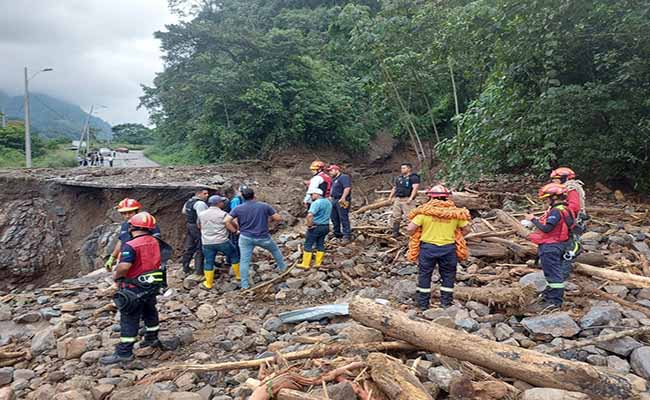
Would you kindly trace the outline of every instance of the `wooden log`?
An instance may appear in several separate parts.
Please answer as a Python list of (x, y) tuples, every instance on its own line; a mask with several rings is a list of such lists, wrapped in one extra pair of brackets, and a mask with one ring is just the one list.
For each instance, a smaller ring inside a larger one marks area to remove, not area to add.
[(499, 244), (492, 244), (480, 241), (482, 242), (474, 242), (468, 243), (469, 252), (471, 256), (476, 257), (484, 257), (498, 259), (504, 259), (510, 257), (511, 253), (506, 247)]
[(462, 361), (467, 361), (509, 377), (515, 378), (536, 386), (583, 392), (596, 400), (633, 398), (639, 394), (639, 389), (625, 375), (606, 369), (601, 369), (585, 363), (562, 359), (538, 352), (496, 342), (439, 325), (410, 319), (407, 314), (367, 299), (356, 297), (349, 305), (351, 317), (362, 324), (380, 330), (389, 336), (402, 339), (419, 348), (455, 358)]
[(390, 205), (393, 204), (393, 200), (385, 199), (373, 203), (365, 206), (364, 206), (352, 212), (352, 214), (360, 214), (365, 212), (368, 211), (385, 207)]
[(601, 253), (590, 252), (588, 253), (583, 253), (579, 255), (576, 259), (577, 262), (586, 264), (594, 266), (602, 266), (608, 264), (607, 258)]
[[(536, 291), (534, 287), (530, 285), (522, 287), (520, 284), (514, 284), (511, 286), (496, 286), (468, 287), (456, 286), (454, 289), (454, 297), (464, 301), (477, 301), (489, 305), (521, 307), (531, 304), (536, 299)], [(437, 298), (439, 295), (438, 291), (431, 291)]]
[(402, 362), (384, 354), (378, 353), (371, 353), (368, 357), (367, 361), (370, 368), (370, 373), (373, 380), (387, 396), (391, 400), (433, 400), (427, 390)]
[(462, 207), (466, 208), (470, 210), (486, 210), (490, 209), (489, 203), (483, 198), (476, 195), (463, 192), (453, 192), (451, 198), (457, 207)]
[(520, 237), (524, 238), (528, 238), (531, 232), (523, 226), (522, 227), (521, 223), (504, 211), (502, 210), (496, 210), (496, 215), (497, 219), (508, 226), (516, 232)]
[(275, 398), (278, 400), (325, 400), (325, 398), (302, 392), (290, 389), (283, 389), (278, 392)]
[(492, 243), (497, 243), (505, 246), (519, 257), (524, 258), (537, 255), (537, 247), (529, 244), (519, 244), (509, 240), (503, 238), (497, 237), (486, 237), (485, 240)]
[(575, 263), (574, 270), (578, 273), (592, 277), (596, 277), (615, 282), (631, 288), (650, 288), (650, 277), (646, 277), (638, 275), (601, 268), (581, 263)]
[(503, 231), (494, 231), (469, 233), (469, 234), (464, 236), (466, 240), (479, 239), (487, 237), (502, 237), (510, 235), (514, 233), (514, 230), (507, 230)]

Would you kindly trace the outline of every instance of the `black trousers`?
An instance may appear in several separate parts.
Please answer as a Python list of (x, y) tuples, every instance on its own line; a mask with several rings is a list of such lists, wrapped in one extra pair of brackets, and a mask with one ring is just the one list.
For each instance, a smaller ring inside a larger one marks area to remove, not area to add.
[[(120, 312), (120, 342), (117, 346), (116, 353), (122, 356), (131, 356), (134, 344), (137, 340), (140, 320), (143, 319), (145, 327), (145, 340), (154, 340), (158, 338), (159, 324), (159, 317), (156, 305), (156, 291), (140, 299), (130, 312)], [(130, 290), (140, 294), (144, 289), (138, 288), (134, 288)]]
[(441, 302), (444, 304), (450, 304), (453, 299), (453, 291), (455, 282), (457, 266), (456, 246), (453, 244), (439, 246), (427, 243), (421, 243), (418, 273), (417, 297), (418, 305), (422, 308), (427, 308), (429, 305), (431, 294), (432, 273), (438, 265), (442, 283), (440, 287), (441, 295)]
[(182, 259), (183, 270), (188, 271), (190, 262), (194, 257), (195, 265), (195, 272), (200, 275), (203, 274), (204, 257), (202, 251), (201, 232), (196, 224), (187, 224), (187, 234), (184, 246), (184, 253)]

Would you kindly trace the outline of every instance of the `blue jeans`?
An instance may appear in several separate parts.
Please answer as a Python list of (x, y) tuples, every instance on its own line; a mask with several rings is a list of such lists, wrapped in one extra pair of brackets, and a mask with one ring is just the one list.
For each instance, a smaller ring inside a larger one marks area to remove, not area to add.
[(214, 270), (214, 264), (217, 253), (222, 253), (233, 264), (239, 262), (239, 257), (235, 248), (230, 241), (219, 244), (204, 244), (202, 247), (204, 258), (204, 271), (210, 271)]
[(349, 208), (344, 208), (339, 204), (337, 199), (332, 199), (332, 206), (331, 219), (333, 224), (333, 228), (334, 236), (338, 238), (342, 237), (347, 239), (351, 239), (351, 231), (349, 217)]
[(306, 237), (304, 245), (305, 252), (311, 252), (315, 246), (317, 251), (325, 252), (325, 241), (326, 237), (329, 232), (329, 225), (316, 225), (306, 231)]
[(270, 236), (263, 238), (251, 238), (240, 234), (239, 241), (239, 246), (241, 257), (240, 271), (241, 273), (241, 288), (245, 289), (249, 288), (249, 270), (252, 258), (253, 251), (255, 247), (261, 247), (271, 252), (273, 256), (277, 266), (280, 271), (284, 271), (286, 268), (282, 253)]

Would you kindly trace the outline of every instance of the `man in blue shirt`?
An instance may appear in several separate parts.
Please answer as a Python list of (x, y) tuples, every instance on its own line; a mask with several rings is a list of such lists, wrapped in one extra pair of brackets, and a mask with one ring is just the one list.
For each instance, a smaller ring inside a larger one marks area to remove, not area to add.
[(305, 237), (304, 250), (302, 263), (296, 266), (302, 269), (309, 269), (313, 254), (312, 252), (315, 245), (316, 249), (315, 267), (322, 265), (325, 249), (325, 239), (329, 231), (329, 222), (332, 211), (332, 203), (323, 197), (323, 191), (318, 188), (313, 188), (308, 191), (311, 199), (311, 202), (306, 221), (307, 229)]
[(271, 206), (263, 202), (257, 202), (253, 189), (247, 188), (242, 191), (242, 196), (245, 203), (235, 208), (224, 220), (225, 224), (233, 224), (237, 229), (239, 236), (241, 289), (249, 289), (249, 270), (253, 252), (255, 247), (261, 247), (271, 252), (280, 271), (284, 271), (286, 267), (281, 251), (271, 237), (269, 230), (269, 221), (279, 222), (283, 219)]
[(349, 216), (350, 206), (352, 201), (351, 196), (351, 180), (349, 175), (342, 173), (340, 167), (336, 165), (331, 165), (328, 170), (333, 180), (330, 198), (332, 205), (331, 219), (333, 224), (333, 231), (335, 238), (342, 238), (345, 243), (351, 241), (351, 230)]

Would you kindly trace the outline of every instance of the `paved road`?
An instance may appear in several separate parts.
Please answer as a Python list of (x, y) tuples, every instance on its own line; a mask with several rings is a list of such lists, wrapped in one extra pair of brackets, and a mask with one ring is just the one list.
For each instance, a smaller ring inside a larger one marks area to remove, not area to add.
[(149, 159), (144, 155), (143, 151), (134, 151), (132, 150), (128, 153), (116, 153), (116, 157), (114, 161), (114, 167), (125, 167), (129, 168), (144, 167), (155, 167), (159, 165), (153, 161)]

